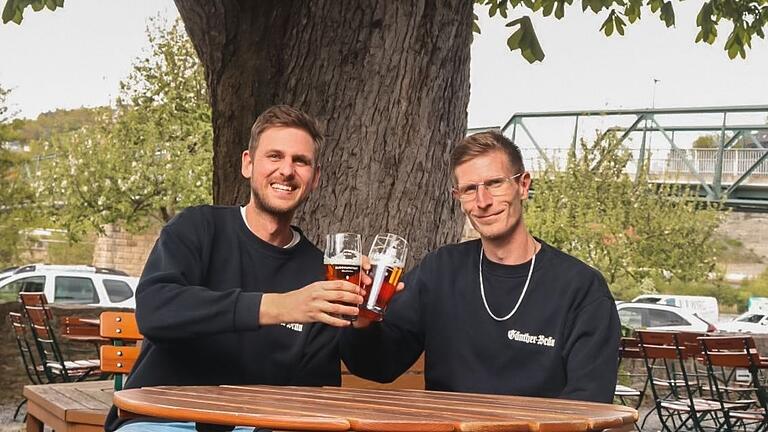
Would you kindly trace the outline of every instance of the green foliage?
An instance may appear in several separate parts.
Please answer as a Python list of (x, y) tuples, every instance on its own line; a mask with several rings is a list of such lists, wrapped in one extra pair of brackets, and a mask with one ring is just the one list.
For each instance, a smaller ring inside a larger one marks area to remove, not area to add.
[(4, 147), (3, 143), (11, 140), (15, 132), (9, 121), (9, 110), (5, 100), (10, 92), (0, 86), (0, 267), (15, 263), (22, 248), (21, 230), (29, 226), (30, 221), (34, 219), (29, 210), (29, 205), (33, 197), (32, 193), (22, 173), (25, 161), (25, 155), (10, 151)]
[[(746, 50), (750, 48), (753, 36), (765, 38), (764, 29), (768, 23), (768, 0), (711, 0), (703, 2), (695, 22), (700, 29), (695, 41), (713, 44), (717, 38), (717, 27), (723, 20), (731, 23), (733, 27), (725, 42), (724, 48), (730, 59), (737, 57), (746, 58)], [(624, 35), (627, 23), (632, 24), (640, 19), (643, 9), (647, 9), (669, 27), (675, 25), (675, 12), (672, 0), (581, 0), (581, 12), (589, 10), (595, 14), (607, 14), (600, 29), (607, 37), (615, 33)], [(498, 15), (507, 20), (511, 9), (517, 8), (524, 9), (534, 13), (540, 11), (544, 17), (554, 16), (558, 20), (565, 16), (566, 6), (572, 6), (575, 0), (475, 0), (476, 4), (487, 6), (490, 18)], [(523, 16), (509, 21), (508, 27), (520, 26), (507, 40), (510, 50), (520, 50), (524, 58), (531, 63), (543, 60), (545, 56), (528, 16)], [(472, 30), (480, 34), (476, 15)]]
[(748, 280), (740, 289), (740, 291), (745, 292), (744, 296), (747, 300), (750, 297), (768, 297), (768, 268), (758, 277), (754, 279)]
[(50, 211), (53, 220), (75, 237), (109, 223), (119, 223), (129, 231), (141, 231), (155, 220), (168, 221), (179, 208), (195, 204), (211, 202), (212, 164), (212, 140), (211, 117), (203, 70), (179, 20), (169, 27), (155, 20), (148, 31), (152, 49), (148, 57), (137, 60), (129, 77), (121, 83), (121, 94), (115, 110), (103, 109), (97, 112), (95, 122), (77, 131), (54, 134), (46, 143), (46, 154), (57, 156), (49, 161), (35, 186), (41, 203)]
[(95, 244), (91, 238), (85, 241), (73, 242), (62, 239), (65, 241), (49, 242), (47, 246), (48, 259), (47, 262), (51, 264), (75, 264), (90, 265), (93, 263), (93, 259)]
[[(753, 35), (765, 39), (764, 29), (768, 23), (768, 0), (710, 0), (704, 2), (695, 20), (700, 30), (696, 37), (696, 42), (703, 42), (713, 45), (718, 35), (717, 28), (721, 21), (729, 21), (733, 26), (726, 40), (724, 48), (730, 59), (737, 57), (746, 58), (746, 50), (751, 47)], [(623, 36), (627, 23), (632, 24), (640, 19), (644, 8), (648, 9), (669, 27), (675, 25), (675, 14), (673, 0), (644, 0), (625, 0), (581, 0), (581, 12), (589, 10), (595, 14), (608, 13), (600, 29), (606, 36), (610, 36), (615, 32)], [(504, 19), (508, 18), (510, 10), (516, 8), (525, 9), (534, 13), (540, 11), (544, 17), (553, 16), (559, 20), (565, 17), (566, 6), (572, 6), (575, 0), (473, 0), (477, 4), (487, 6), (490, 18), (499, 15)], [(513, 51), (519, 49), (522, 56), (530, 63), (543, 60), (545, 56), (528, 15), (508, 21), (507, 27), (518, 27), (507, 40), (508, 47)], [(64, 6), (64, 0), (7, 0), (2, 15), (4, 24), (12, 21), (19, 25), (23, 19), (24, 8), (30, 7), (37, 12), (45, 7), (51, 10)], [(477, 23), (478, 15), (474, 15), (472, 27), (474, 33), (482, 32)]]
[(705, 135), (702, 135), (698, 137), (693, 141), (692, 146), (695, 149), (715, 149), (719, 147), (720, 137), (716, 134), (709, 134)]
[(59, 7), (64, 7), (64, 0), (7, 0), (2, 13), (2, 17), (3, 23), (13, 22), (19, 25), (23, 19), (23, 13), (25, 8), (30, 7), (36, 12), (46, 8), (52, 11)]
[(628, 299), (634, 294), (655, 289), (653, 280), (677, 280), (685, 282), (703, 280), (714, 269), (716, 253), (712, 236), (720, 221), (721, 212), (696, 202), (685, 191), (674, 186), (658, 186), (648, 182), (643, 176), (636, 182), (623, 173), (631, 155), (621, 147), (618, 138), (613, 134), (605, 134), (593, 146), (582, 141), (578, 153), (571, 151), (566, 169), (560, 172), (548, 166), (534, 183), (535, 193), (526, 210), (526, 221), (531, 231), (550, 243), (596, 267), (603, 273), (618, 299)]
[(33, 146), (36, 141), (47, 140), (53, 135), (77, 130), (85, 126), (95, 123), (101, 112), (99, 109), (86, 108), (70, 109), (58, 109), (54, 111), (40, 114), (36, 119), (14, 119), (11, 124), (14, 130), (12, 139), (29, 144)]

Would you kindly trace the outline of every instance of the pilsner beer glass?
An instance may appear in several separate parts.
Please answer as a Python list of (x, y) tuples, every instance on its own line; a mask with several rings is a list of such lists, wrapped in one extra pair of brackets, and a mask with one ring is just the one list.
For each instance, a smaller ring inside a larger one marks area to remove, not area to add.
[(369, 255), (371, 267), (369, 274), (372, 280), (372, 285), (363, 287), (367, 290), (363, 303), (360, 307), (359, 316), (376, 321), (381, 321), (388, 304), (394, 293), (403, 271), (407, 255), (407, 241), (398, 235), (387, 233), (377, 235), (371, 247)]
[[(327, 235), (324, 256), (324, 262), (326, 269), (326, 280), (330, 281), (335, 280), (345, 280), (360, 287), (361, 257), (361, 235), (353, 233), (336, 233)], [(356, 316), (345, 316), (343, 315), (338, 317), (352, 321), (356, 320)]]

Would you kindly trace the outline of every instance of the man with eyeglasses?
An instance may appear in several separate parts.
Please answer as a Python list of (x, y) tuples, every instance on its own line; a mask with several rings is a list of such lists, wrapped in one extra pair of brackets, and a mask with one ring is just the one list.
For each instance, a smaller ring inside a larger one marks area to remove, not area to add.
[(525, 170), (519, 148), (499, 132), (483, 132), (465, 138), (451, 153), (451, 167), (455, 181), (452, 191), (481, 239), (445, 246), (426, 256), (419, 265), (405, 276), (405, 289), (392, 300), (383, 322), (373, 323), (361, 318), (341, 333), (341, 356), (353, 374), (380, 382), (390, 382), (407, 370), (424, 351), (425, 355), (425, 381), (427, 389), (434, 390), (550, 397), (611, 403), (615, 391), (620, 326), (615, 303), (604, 279), (597, 270), (532, 236), (523, 221), (523, 201), (528, 198), (532, 175)]

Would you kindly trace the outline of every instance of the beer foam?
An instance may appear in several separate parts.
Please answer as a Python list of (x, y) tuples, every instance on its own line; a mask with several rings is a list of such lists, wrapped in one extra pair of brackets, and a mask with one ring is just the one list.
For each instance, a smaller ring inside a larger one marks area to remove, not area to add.
[(404, 263), (399, 259), (389, 254), (378, 253), (371, 256), (370, 259), (372, 265), (377, 265), (395, 267), (404, 267)]
[(324, 264), (343, 265), (350, 265), (359, 266), (361, 262), (360, 255), (353, 255), (346, 253), (342, 253), (336, 255), (332, 257), (324, 257)]

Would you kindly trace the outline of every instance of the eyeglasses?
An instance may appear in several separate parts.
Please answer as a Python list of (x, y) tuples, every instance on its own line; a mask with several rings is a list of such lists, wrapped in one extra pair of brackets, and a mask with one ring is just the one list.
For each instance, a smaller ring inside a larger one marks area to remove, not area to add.
[(493, 196), (500, 196), (509, 193), (511, 189), (510, 186), (512, 181), (523, 174), (523, 171), (513, 176), (502, 176), (490, 178), (478, 183), (470, 183), (458, 184), (452, 188), (453, 195), (461, 201), (474, 200), (481, 185)]

